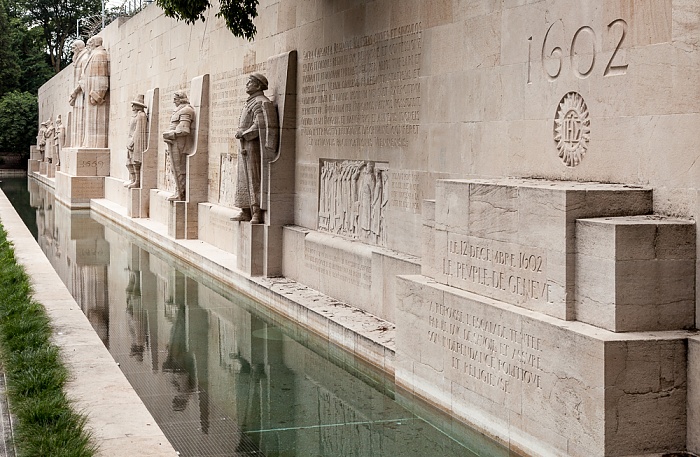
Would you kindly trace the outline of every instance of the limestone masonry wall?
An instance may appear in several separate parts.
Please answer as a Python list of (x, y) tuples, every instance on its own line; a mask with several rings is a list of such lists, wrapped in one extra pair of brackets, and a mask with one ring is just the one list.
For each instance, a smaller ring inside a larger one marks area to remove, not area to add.
[[(29, 166), (56, 190), (56, 199), (74, 207), (90, 205), (90, 198), (102, 198), (134, 217), (147, 217), (172, 238), (195, 238), (237, 256), (237, 269), (246, 276), (284, 276), (396, 324), (396, 385), (437, 405), (520, 451), (537, 455), (629, 455), (700, 450), (697, 438), (698, 396), (698, 343), (688, 332), (698, 327), (696, 218), (700, 215), (700, 90), (700, 8), (695, 0), (432, 0), (260, 0), (255, 41), (234, 38), (212, 7), (205, 21), (190, 26), (165, 17), (156, 5), (113, 23), (100, 33), (111, 58), (109, 149), (73, 152), (57, 170), (45, 161)], [(252, 72), (266, 73), (281, 127), (276, 160), (262, 165), (264, 223), (239, 222), (234, 204), (239, 146), (234, 136), (246, 98), (245, 84)], [(175, 202), (166, 200), (175, 189), (162, 136), (171, 119), (175, 91), (189, 92), (197, 113), (197, 154), (188, 169), (199, 197)], [(153, 169), (140, 193), (125, 188), (130, 102), (143, 93), (155, 129), (143, 162)], [(40, 119), (67, 117), (74, 69), (71, 65), (39, 89)]]

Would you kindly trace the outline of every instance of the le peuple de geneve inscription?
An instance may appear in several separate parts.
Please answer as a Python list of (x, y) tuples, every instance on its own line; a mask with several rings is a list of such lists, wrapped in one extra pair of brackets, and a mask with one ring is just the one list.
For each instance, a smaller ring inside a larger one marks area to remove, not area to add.
[(450, 233), (448, 237), (447, 255), (443, 260), (443, 274), (447, 275), (450, 285), (511, 303), (515, 301), (517, 303), (527, 300), (547, 301), (549, 292), (547, 277), (547, 257), (543, 249)]

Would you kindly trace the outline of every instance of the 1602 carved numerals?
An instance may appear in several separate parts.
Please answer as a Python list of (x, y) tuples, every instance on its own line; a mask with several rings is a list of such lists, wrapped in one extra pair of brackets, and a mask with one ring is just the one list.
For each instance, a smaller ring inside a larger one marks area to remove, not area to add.
[[(569, 53), (570, 69), (577, 78), (584, 79), (591, 75), (596, 65), (596, 45), (597, 39), (595, 30), (589, 26), (582, 26), (574, 33), (570, 44)], [(557, 25), (563, 28), (563, 23), (559, 20), (550, 25), (544, 36), (541, 48), (540, 61), (543, 71), (550, 82), (557, 80), (561, 74), (564, 61), (564, 49), (551, 38), (550, 34)], [(606, 33), (619, 35), (615, 48), (603, 71), (603, 76), (611, 76), (625, 74), (628, 67), (627, 63), (621, 62), (618, 53), (627, 33), (627, 22), (622, 19), (615, 19), (607, 25)], [(532, 83), (532, 66), (533, 38), (531, 35), (528, 39), (528, 63), (527, 84)], [(575, 57), (587, 51), (591, 57), (590, 64), (583, 69), (576, 65)], [(554, 64), (546, 64), (553, 61)]]

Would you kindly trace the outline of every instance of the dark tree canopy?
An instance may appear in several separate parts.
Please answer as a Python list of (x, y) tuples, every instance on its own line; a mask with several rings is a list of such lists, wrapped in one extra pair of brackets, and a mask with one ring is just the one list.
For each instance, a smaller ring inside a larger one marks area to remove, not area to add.
[(38, 127), (38, 110), (36, 94), (40, 86), (53, 76), (54, 72), (50, 64), (41, 28), (28, 22), (15, 1), (0, 0), (0, 153), (28, 153), (30, 145), (35, 143)]
[(101, 0), (15, 0), (14, 7), (17, 16), (25, 20), (27, 24), (40, 29), (42, 33), (44, 44), (48, 50), (51, 65), (56, 73), (69, 61), (67, 54), (70, 42), (76, 35), (77, 20), (93, 16), (101, 12)]
[[(257, 15), (258, 0), (221, 0), (220, 5), (220, 11), (215, 15), (224, 19), (228, 28), (235, 36), (244, 38), (250, 40), (255, 36), (256, 30), (253, 20)], [(211, 6), (210, 0), (156, 0), (156, 4), (163, 9), (166, 16), (174, 18), (178, 20), (184, 20), (187, 24), (192, 24), (198, 20), (205, 20), (204, 14)]]
[(38, 127), (38, 110), (37, 97), (27, 92), (14, 91), (7, 94), (0, 99), (0, 152), (28, 153), (30, 144), (35, 144)]

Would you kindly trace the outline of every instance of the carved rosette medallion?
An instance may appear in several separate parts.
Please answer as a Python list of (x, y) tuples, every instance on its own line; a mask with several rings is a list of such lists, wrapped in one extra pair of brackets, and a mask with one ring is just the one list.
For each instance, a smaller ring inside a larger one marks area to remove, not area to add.
[(576, 166), (580, 163), (588, 148), (588, 144), (590, 137), (590, 121), (589, 112), (586, 104), (581, 95), (576, 92), (569, 92), (560, 101), (555, 115), (554, 126), (554, 138), (559, 155), (567, 167), (572, 167)]

